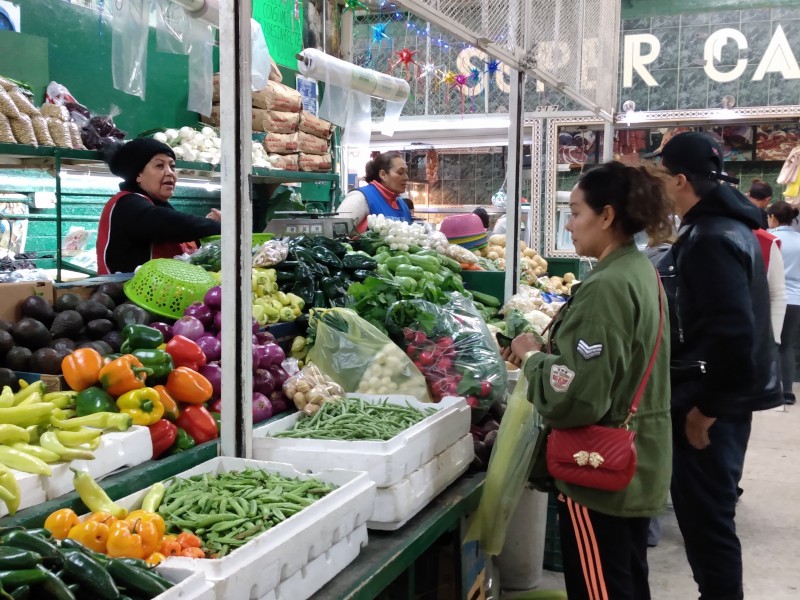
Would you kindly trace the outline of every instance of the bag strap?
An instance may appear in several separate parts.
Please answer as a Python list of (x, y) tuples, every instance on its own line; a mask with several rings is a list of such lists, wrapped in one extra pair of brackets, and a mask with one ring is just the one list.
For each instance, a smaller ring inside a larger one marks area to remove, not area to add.
[(627, 429), (632, 419), (635, 415), (649, 379), (655, 363), (661, 343), (664, 318), (663, 295), (663, 286), (658, 271), (654, 268), (655, 273), (658, 285), (659, 309), (659, 325), (655, 345), (645, 372), (637, 390), (627, 417), (621, 426)]

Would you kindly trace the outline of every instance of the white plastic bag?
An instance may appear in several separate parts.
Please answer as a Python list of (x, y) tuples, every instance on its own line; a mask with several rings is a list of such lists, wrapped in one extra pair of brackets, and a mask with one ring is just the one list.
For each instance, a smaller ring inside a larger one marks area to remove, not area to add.
[(255, 19), (251, 19), (251, 44), (252, 60), (251, 65), (252, 81), (251, 85), (253, 91), (258, 91), (265, 88), (269, 79), (271, 68), (271, 58), (263, 32), (261, 25)]
[(149, 29), (149, 14), (150, 2), (145, 0), (125, 0), (121, 2), (111, 2), (107, 4), (112, 16), (112, 71), (114, 88), (145, 100), (147, 55), (147, 49)]
[(213, 31), (211, 27), (197, 19), (191, 19), (189, 26), (189, 71), (188, 78), (189, 86), (187, 107), (189, 111), (195, 112), (207, 116), (211, 116), (213, 92)]

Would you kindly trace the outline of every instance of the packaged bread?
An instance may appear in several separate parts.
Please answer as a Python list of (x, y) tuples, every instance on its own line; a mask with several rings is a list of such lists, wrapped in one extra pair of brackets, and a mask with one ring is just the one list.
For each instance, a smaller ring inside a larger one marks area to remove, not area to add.
[(213, 104), (210, 115), (200, 115), (200, 121), (203, 123), (214, 126), (219, 126), (221, 117), (220, 116), (220, 104)]
[(330, 172), (332, 169), (332, 160), (330, 155), (316, 155), (303, 153), (299, 153), (299, 168), (301, 171), (318, 172)]
[(47, 121), (50, 134), (56, 146), (63, 148), (72, 148), (72, 142), (68, 127), (66, 122), (59, 119), (49, 118)]
[(17, 142), (13, 134), (8, 117), (7, 117), (2, 113), (0, 113), (0, 143), (8, 143), (13, 144)]
[(298, 129), (303, 132), (325, 139), (330, 139), (333, 127), (331, 123), (312, 114), (302, 110), (301, 114)]
[(8, 91), (4, 89), (0, 89), (0, 113), (1, 113), (10, 118), (19, 118), (21, 114), (18, 108), (9, 95)]
[(298, 150), (303, 153), (319, 155), (329, 154), (329, 145), (328, 141), (319, 137), (303, 132), (298, 132)]
[(267, 158), (274, 168), (283, 170), (296, 171), (299, 169), (299, 154), (293, 154), (284, 155), (274, 154), (269, 154)]
[(269, 77), (269, 81), (282, 82), (282, 74), (276, 62), (270, 56), (271, 67)]
[(69, 121), (67, 124), (73, 149), (86, 150), (82, 140), (81, 131), (80, 127), (74, 121)]
[(31, 117), (31, 120), (37, 142), (41, 146), (56, 146), (49, 131), (47, 120), (42, 115)]
[(259, 109), (253, 108), (253, 131), (264, 131), (274, 133), (284, 133), (282, 134), (294, 133), (297, 129), (299, 122), (299, 113)]
[(22, 144), (34, 146), (38, 145), (34, 129), (30, 118), (27, 114), (22, 114), (17, 118), (9, 118), (11, 129), (18, 144)]
[(68, 110), (65, 106), (49, 103), (45, 103), (41, 106), (40, 111), (41, 115), (47, 118), (55, 118), (63, 121), (67, 121), (71, 118)]
[(263, 89), (252, 94), (253, 106), (257, 108), (277, 111), (292, 112), (298, 113), (302, 107), (302, 97), (299, 92), (281, 83), (274, 81), (268, 81), (267, 86)]
[(298, 150), (298, 134), (284, 134), (268, 133), (262, 144), (267, 153), (284, 154), (296, 153)]
[(17, 107), (20, 113), (26, 114), (31, 117), (38, 116), (41, 114), (37, 107), (33, 105), (29, 98), (21, 89), (16, 88), (7, 92), (9, 96)]

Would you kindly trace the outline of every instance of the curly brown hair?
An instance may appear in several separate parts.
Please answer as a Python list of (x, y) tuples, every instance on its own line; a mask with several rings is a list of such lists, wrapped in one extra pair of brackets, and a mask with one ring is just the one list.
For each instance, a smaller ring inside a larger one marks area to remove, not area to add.
[(615, 212), (614, 227), (625, 236), (630, 237), (639, 232), (644, 230), (651, 240), (665, 240), (674, 234), (674, 225), (672, 217), (674, 210), (673, 201), (665, 184), (669, 179), (665, 173), (656, 170), (648, 165), (630, 166), (617, 161), (612, 161), (595, 167), (581, 176), (577, 186), (584, 192), (586, 202), (596, 214), (601, 214), (605, 206), (612, 206)]

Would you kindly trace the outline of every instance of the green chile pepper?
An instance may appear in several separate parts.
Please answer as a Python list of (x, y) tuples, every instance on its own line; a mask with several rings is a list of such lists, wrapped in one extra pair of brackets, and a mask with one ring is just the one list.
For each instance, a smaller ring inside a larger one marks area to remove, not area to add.
[(164, 383), (174, 367), (172, 356), (163, 350), (155, 349), (137, 349), (132, 352), (142, 363), (144, 367), (152, 369), (153, 373), (147, 375), (147, 385), (150, 386)]
[(130, 565), (118, 560), (113, 560), (108, 563), (107, 569), (109, 573), (117, 583), (128, 591), (146, 596), (152, 598), (162, 593), (167, 590), (169, 586), (165, 585), (160, 578), (154, 577), (149, 571)]
[(313, 248), (309, 251), (316, 261), (317, 262), (331, 269), (342, 269), (342, 261), (331, 251), (326, 248), (319, 246)]
[(0, 584), (4, 587), (12, 588), (23, 585), (31, 585), (41, 582), (45, 576), (37, 567), (30, 569), (20, 569), (0, 571)]
[(14, 600), (27, 600), (30, 598), (30, 594), (31, 588), (27, 585), (23, 585), (16, 588), (10, 593), (10, 597)]
[(167, 453), (167, 455), (171, 455), (183, 452), (192, 448), (197, 444), (192, 437), (182, 428), (178, 428), (176, 440)]
[(37, 553), (43, 557), (52, 557), (56, 567), (60, 567), (62, 562), (56, 546), (52, 543), (45, 539), (21, 530), (9, 532), (0, 539), (0, 545), (13, 547), (31, 551)]
[(372, 270), (376, 269), (378, 264), (376, 260), (370, 257), (360, 254), (347, 254), (342, 260), (342, 264), (345, 269), (356, 270)]
[(122, 335), (125, 340), (121, 346), (120, 351), (124, 354), (130, 353), (135, 350), (146, 349), (154, 349), (164, 343), (163, 334), (156, 329), (145, 325), (134, 324), (125, 326), (122, 331)]
[[(76, 600), (75, 594), (71, 591), (65, 582), (60, 579), (57, 575), (41, 566), (37, 568), (44, 573), (44, 579), (36, 586), (37, 598), (45, 598), (48, 600)], [(44, 591), (44, 596), (39, 595)]]
[(34, 568), (41, 563), (42, 558), (40, 554), (29, 550), (7, 546), (0, 546), (0, 571), (19, 569), (30, 569)]
[(63, 550), (62, 555), (64, 559), (64, 572), (72, 579), (77, 582), (85, 589), (106, 600), (118, 600), (120, 593), (112, 577), (103, 565), (88, 555), (76, 550)]
[(89, 387), (78, 393), (75, 399), (77, 417), (81, 417), (101, 412), (119, 412), (113, 397), (107, 392), (101, 388), (97, 387)]

